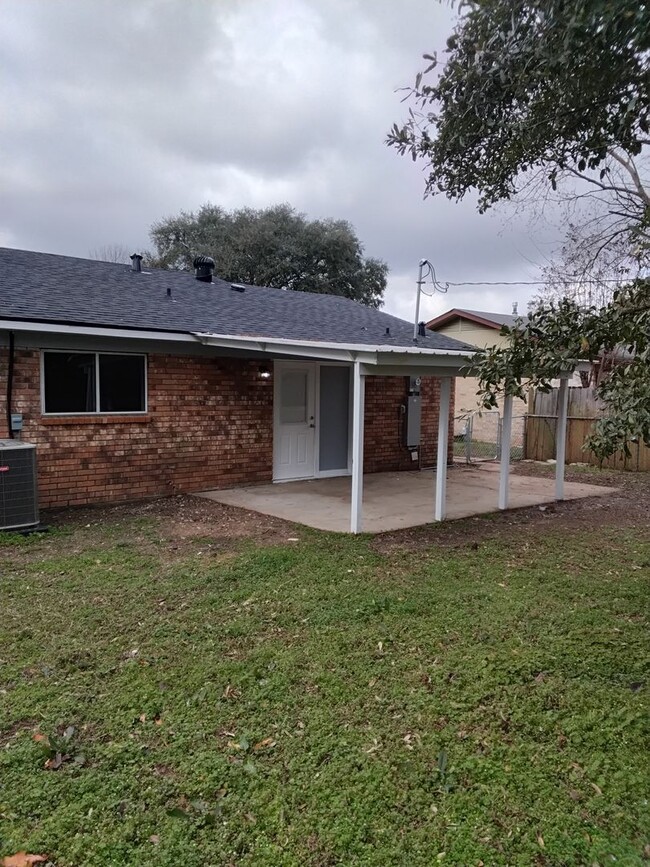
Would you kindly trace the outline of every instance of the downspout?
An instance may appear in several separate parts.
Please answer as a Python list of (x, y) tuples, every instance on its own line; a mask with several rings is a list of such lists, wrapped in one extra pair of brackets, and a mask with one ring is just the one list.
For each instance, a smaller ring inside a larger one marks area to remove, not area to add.
[(15, 356), (15, 337), (13, 331), (9, 331), (9, 346), (8, 367), (7, 378), (6, 401), (6, 418), (8, 437), (14, 439), (14, 433), (12, 429), (12, 413), (13, 383)]

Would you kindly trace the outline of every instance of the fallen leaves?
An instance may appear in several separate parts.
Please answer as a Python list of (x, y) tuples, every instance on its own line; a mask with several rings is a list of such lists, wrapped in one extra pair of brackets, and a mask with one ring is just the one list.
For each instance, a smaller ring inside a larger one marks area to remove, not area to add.
[[(156, 713), (151, 719), (153, 723), (157, 726), (162, 726), (162, 718), (160, 714)], [(146, 723), (147, 719), (147, 713), (141, 713), (138, 719), (142, 724)]]
[(419, 734), (414, 732), (407, 732), (402, 739), (407, 749), (413, 750), (415, 746), (421, 745), (421, 738)]
[(47, 770), (51, 770), (55, 771), (59, 770), (64, 763), (71, 762), (78, 766), (83, 766), (86, 761), (85, 757), (81, 754), (76, 754), (71, 747), (71, 741), (75, 733), (75, 726), (68, 726), (64, 731), (62, 735), (54, 734), (49, 737), (37, 732), (32, 736), (32, 740), (41, 746), (47, 757), (43, 767)]
[(246, 736), (242, 735), (236, 740), (232, 740), (228, 741), (227, 746), (231, 749), (244, 752), (248, 751), (249, 747), (249, 742)]
[[(277, 741), (272, 737), (267, 737), (255, 743), (251, 746), (248, 736), (243, 734), (236, 738), (233, 736), (227, 743), (228, 748), (237, 752), (246, 753), (250, 750), (254, 752), (258, 752), (272, 749), (277, 745)], [(233, 735), (229, 732), (224, 733), (228, 735)]]
[(5, 856), (2, 861), (2, 867), (30, 867), (33, 865), (47, 862), (48, 858), (46, 855), (28, 853), (24, 851), (20, 851), (10, 856)]

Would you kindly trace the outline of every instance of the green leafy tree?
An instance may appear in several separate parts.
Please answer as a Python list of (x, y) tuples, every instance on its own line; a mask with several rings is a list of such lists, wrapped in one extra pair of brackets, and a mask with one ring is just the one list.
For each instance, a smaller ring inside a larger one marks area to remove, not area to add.
[[(512, 196), (523, 173), (542, 167), (552, 187), (564, 173), (630, 198), (640, 218), (650, 205), (650, 197), (635, 173), (633, 161), (649, 143), (650, 91), (650, 2), (644, 0), (474, 0), (461, 4), (462, 16), (447, 43), (449, 58), (437, 80), (429, 81), (437, 66), (436, 58), (427, 54), (428, 67), (418, 75), (410, 96), (417, 106), (404, 126), (393, 126), (388, 143), (428, 162), (427, 192), (444, 192), (451, 198), (460, 199), (470, 190), (478, 191), (481, 210)], [(620, 190), (609, 179), (609, 157), (629, 175), (630, 186)]]
[[(427, 67), (419, 73), (409, 95), (411, 106), (407, 123), (393, 126), (387, 143), (427, 165), (426, 193), (443, 193), (455, 201), (472, 192), (477, 194), (480, 212), (514, 197), (541, 209), (547, 196), (556, 194), (578, 212), (586, 198), (588, 218), (581, 226), (569, 226), (568, 259), (578, 270), (564, 281), (567, 297), (539, 303), (525, 329), (509, 332), (511, 346), (489, 351), (476, 363), (486, 405), (493, 406), (499, 391), (522, 396), (525, 380), (542, 388), (577, 359), (597, 360), (618, 355), (618, 360), (599, 381), (598, 391), (607, 409), (588, 445), (602, 457), (624, 447), (630, 437), (639, 436), (648, 441), (650, 404), (648, 341), (650, 299), (646, 279), (631, 280), (648, 262), (650, 216), (648, 153), (650, 138), (650, 0), (469, 0), (459, 5), (459, 20), (447, 43), (447, 59), (440, 70), (435, 56), (426, 54)], [(631, 284), (597, 306), (588, 293), (575, 292), (576, 283), (613, 269)]]
[(156, 251), (147, 255), (148, 265), (155, 267), (190, 270), (195, 255), (209, 254), (215, 259), (217, 275), (228, 281), (344, 296), (372, 307), (381, 307), (389, 267), (382, 260), (363, 257), (363, 248), (352, 226), (344, 220), (309, 220), (288, 205), (281, 205), (259, 210), (241, 209), (230, 212), (208, 203), (194, 213), (183, 212), (177, 216), (164, 219), (152, 225), (150, 235)]
[(580, 260), (597, 274), (611, 258), (610, 248), (625, 243), (629, 257), (647, 266), (650, 218), (650, 0), (473, 0), (460, 4), (460, 19), (446, 46), (448, 56), (443, 66), (431, 54), (408, 95), (411, 105), (408, 122), (391, 130), (387, 142), (401, 153), (424, 161), (427, 167), (426, 193), (443, 193), (456, 201), (475, 191), (481, 213), (498, 202), (511, 199), (527, 205), (530, 213), (539, 214), (548, 198), (561, 207), (570, 226), (571, 243), (580, 253)]
[(629, 441), (641, 440), (650, 446), (650, 280), (640, 279), (624, 289), (616, 291), (610, 302), (600, 309), (595, 306), (586, 307), (569, 298), (541, 305), (529, 312), (528, 320), (517, 328), (504, 327), (501, 332), (509, 338), (508, 346), (490, 348), (475, 358), (476, 370), (485, 408), (496, 408), (500, 394), (508, 394), (524, 399), (529, 386), (549, 392), (552, 380), (573, 369), (577, 360), (604, 366), (595, 391), (604, 404), (605, 412), (584, 446), (602, 459), (622, 450), (629, 454)]

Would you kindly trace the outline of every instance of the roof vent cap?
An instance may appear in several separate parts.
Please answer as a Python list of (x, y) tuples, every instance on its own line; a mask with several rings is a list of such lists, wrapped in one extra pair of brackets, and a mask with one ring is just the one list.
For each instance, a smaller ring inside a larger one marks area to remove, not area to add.
[(142, 270), (142, 265), (141, 265), (143, 257), (141, 254), (135, 253), (130, 255), (131, 263), (131, 269), (133, 272), (140, 273)]
[(208, 256), (200, 255), (194, 258), (193, 263), (196, 279), (202, 282), (212, 282), (215, 265), (214, 259)]
[(246, 291), (246, 286), (242, 284), (235, 283), (231, 283), (231, 290), (243, 293), (244, 292)]

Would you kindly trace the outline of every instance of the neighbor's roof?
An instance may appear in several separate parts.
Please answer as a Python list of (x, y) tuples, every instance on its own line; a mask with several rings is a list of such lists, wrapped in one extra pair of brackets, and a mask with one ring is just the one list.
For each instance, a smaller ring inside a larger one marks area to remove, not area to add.
[(474, 348), (444, 335), (429, 333), (414, 344), (411, 323), (345, 298), (336, 296), (262, 287), (245, 286), (245, 291), (235, 291), (229, 283), (215, 277), (213, 284), (196, 281), (193, 273), (153, 269), (135, 273), (130, 266), (36, 252), (0, 248), (0, 319), (114, 328), (284, 339), (300, 341), (326, 341), (331, 343), (377, 345), (463, 352)]
[(427, 328), (434, 330), (448, 324), (455, 319), (464, 319), (473, 323), (498, 330), (504, 325), (511, 327), (518, 323), (525, 323), (527, 320), (527, 316), (518, 314), (505, 314), (482, 311), (477, 311), (457, 308), (453, 308), (445, 313), (433, 319), (427, 323)]

